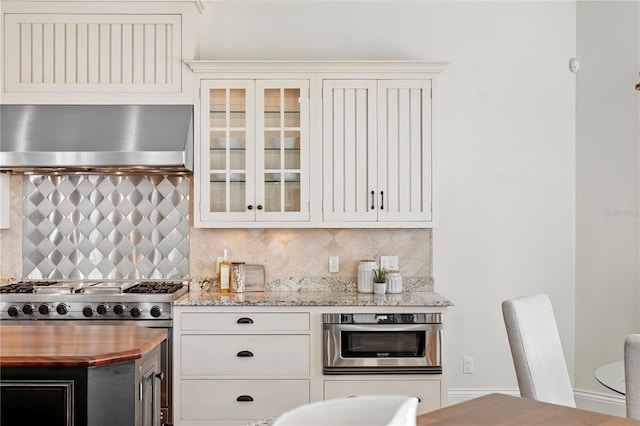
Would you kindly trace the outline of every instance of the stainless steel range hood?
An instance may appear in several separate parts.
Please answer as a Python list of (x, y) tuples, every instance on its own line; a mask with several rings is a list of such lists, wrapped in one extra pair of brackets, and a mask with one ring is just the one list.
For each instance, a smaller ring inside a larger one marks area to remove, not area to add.
[(193, 170), (193, 105), (0, 105), (0, 170), (27, 171), (67, 170), (78, 171), (142, 171), (146, 172), (185, 171)]

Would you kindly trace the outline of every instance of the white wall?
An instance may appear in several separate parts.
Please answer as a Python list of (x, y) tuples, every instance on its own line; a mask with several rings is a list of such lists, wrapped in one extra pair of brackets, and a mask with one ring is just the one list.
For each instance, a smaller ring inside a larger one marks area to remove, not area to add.
[[(537, 292), (549, 293), (554, 304), (566, 353), (573, 371), (574, 333), (575, 76), (568, 70), (568, 60), (576, 54), (575, 2), (305, 1), (212, 1), (200, 19), (200, 59), (409, 59), (451, 61), (442, 76), (440, 115), (441, 131), (438, 158), (440, 173), (440, 224), (433, 232), (435, 290), (456, 303), (447, 318), (446, 341), (451, 389), (517, 388), (499, 304), (506, 298)], [(475, 357), (475, 374), (461, 375), (463, 354)]]
[(620, 1), (578, 2), (577, 11), (578, 57), (582, 63), (577, 82), (577, 157), (576, 336), (576, 387), (580, 389), (611, 394), (594, 380), (593, 372), (599, 365), (623, 359), (623, 340), (626, 334), (640, 332), (640, 203), (639, 199), (640, 189), (640, 92), (633, 90), (640, 77), (640, 2)]

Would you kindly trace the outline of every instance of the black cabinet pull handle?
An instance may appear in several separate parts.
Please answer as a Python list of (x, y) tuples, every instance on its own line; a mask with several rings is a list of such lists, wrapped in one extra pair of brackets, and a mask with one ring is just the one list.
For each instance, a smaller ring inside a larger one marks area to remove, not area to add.
[(263, 208), (263, 206), (262, 205), (258, 205), (257, 208), (258, 210), (262, 210)]
[(252, 357), (255, 355), (250, 351), (244, 350), (237, 353), (237, 357)]
[(248, 205), (247, 208), (248, 210), (252, 210), (253, 208), (253, 206), (252, 205)]
[(164, 372), (160, 372), (155, 375), (155, 377), (161, 380), (164, 380), (165, 375)]
[(384, 208), (384, 191), (380, 191), (381, 197), (381, 204), (380, 209), (383, 210)]
[(253, 324), (253, 320), (251, 318), (245, 317), (241, 317), (243, 318), (239, 318), (237, 321), (238, 324)]
[(375, 191), (371, 191), (371, 210), (375, 209), (374, 202)]
[(252, 402), (255, 400), (249, 395), (239, 395), (236, 400), (239, 402)]

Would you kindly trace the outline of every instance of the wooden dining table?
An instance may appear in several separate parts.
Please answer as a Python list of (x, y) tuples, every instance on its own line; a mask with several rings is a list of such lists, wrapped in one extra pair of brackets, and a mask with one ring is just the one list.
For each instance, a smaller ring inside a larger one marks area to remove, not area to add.
[(556, 426), (587, 425), (593, 426), (608, 425), (619, 425), (638, 426), (640, 422), (636, 420), (608, 415), (590, 411), (542, 402), (503, 394), (493, 393), (417, 416), (417, 426), (436, 425), (490, 425), (494, 426), (505, 425), (521, 426), (525, 425)]

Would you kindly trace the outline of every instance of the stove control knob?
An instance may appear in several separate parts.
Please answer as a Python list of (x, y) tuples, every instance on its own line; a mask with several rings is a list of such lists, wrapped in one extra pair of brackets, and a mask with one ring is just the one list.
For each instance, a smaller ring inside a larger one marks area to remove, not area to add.
[(82, 312), (85, 317), (91, 317), (93, 314), (93, 310), (91, 306), (85, 306)]
[(133, 307), (130, 311), (131, 316), (134, 317), (139, 317), (141, 314), (141, 312), (139, 308), (137, 307)]
[(68, 313), (69, 309), (68, 305), (64, 304), (65, 303), (61, 303), (56, 306), (56, 312), (60, 315), (64, 315)]
[(10, 317), (14, 317), (18, 316), (19, 312), (18, 307), (14, 305), (13, 305), (9, 307), (7, 312)]
[(46, 304), (41, 304), (38, 309), (39, 313), (43, 315), (45, 315), (49, 314), (50, 310), (49, 306)]
[(28, 303), (24, 305), (22, 309), (23, 313), (29, 315), (33, 313), (34, 309), (34, 305), (30, 303)]
[(153, 306), (150, 311), (151, 316), (155, 318), (157, 318), (161, 316), (162, 312), (161, 308), (158, 306)]
[(118, 315), (122, 315), (124, 312), (124, 307), (122, 304), (118, 304), (114, 306), (114, 313), (116, 313)]
[(103, 315), (105, 315), (106, 314), (108, 310), (108, 306), (105, 304), (100, 304), (97, 306), (97, 310), (98, 314)]

